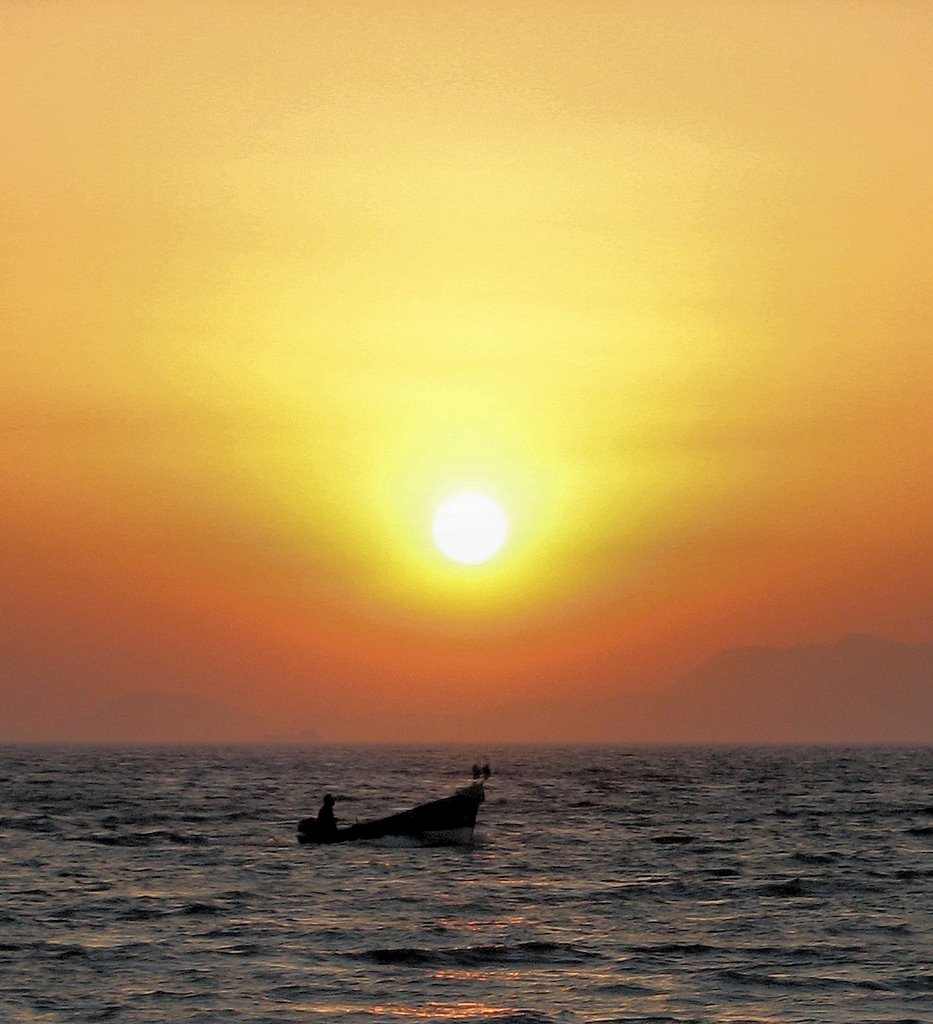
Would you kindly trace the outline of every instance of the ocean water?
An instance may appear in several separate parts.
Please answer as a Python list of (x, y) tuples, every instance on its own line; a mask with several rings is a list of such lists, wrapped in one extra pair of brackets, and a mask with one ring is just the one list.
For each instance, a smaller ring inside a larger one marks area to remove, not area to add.
[[(933, 749), (457, 748), (0, 748), (0, 1022), (235, 1022), (245, 1024), (394, 1021), (493, 1022), (931, 1022), (933, 1013)], [(488, 758), (494, 770), (471, 846), (422, 848), (402, 840), (323, 847), (299, 846), (293, 833), (297, 818), (316, 811), (324, 791), (339, 793), (338, 817), (345, 822), (383, 814), (455, 790), (476, 758)]]

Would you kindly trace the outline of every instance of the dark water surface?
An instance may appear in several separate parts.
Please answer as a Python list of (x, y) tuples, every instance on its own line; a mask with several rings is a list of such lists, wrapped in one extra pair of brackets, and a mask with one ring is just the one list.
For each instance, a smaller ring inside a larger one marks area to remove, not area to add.
[[(274, 1024), (424, 1020), (464, 1022), (930, 1022), (933, 1012), (933, 749), (898, 749), (346, 748), (45, 748), (0, 748), (0, 1022), (234, 1022)], [(342, 821), (377, 816), (456, 789), (476, 755), (488, 756), (494, 769), (472, 847), (418, 848), (398, 840), (317, 848), (296, 845), (293, 826), (328, 790), (354, 798), (336, 805)]]

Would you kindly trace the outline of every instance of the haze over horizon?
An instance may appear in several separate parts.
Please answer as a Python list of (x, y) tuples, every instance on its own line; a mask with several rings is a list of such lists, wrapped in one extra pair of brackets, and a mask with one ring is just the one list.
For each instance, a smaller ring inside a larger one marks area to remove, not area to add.
[[(895, 681), (914, 712), (884, 726), (927, 742), (933, 673), (909, 660), (933, 642), (933, 176), (933, 23), (926, 4), (597, 2), (222, 4), (151, 0), (137, 4), (5, 5), (0, 14), (7, 54), (0, 80), (8, 159), (0, 165), (7, 272), (0, 283), (0, 740), (108, 735), (127, 729), (127, 698), (152, 735), (252, 733), (371, 739), (462, 737), (708, 739), (696, 693), (718, 691), (721, 721), (746, 692), (748, 719), (731, 723), (766, 739), (769, 699), (786, 711), (795, 676), (765, 657), (752, 686), (721, 653), (756, 647), (829, 651), (820, 728), (871, 739)], [(504, 525), (487, 561), (445, 555), (431, 534), (438, 507), (465, 491), (487, 498)], [(803, 701), (772, 735), (809, 735), (813, 710)], [(880, 638), (890, 663), (871, 645), (844, 645), (853, 633)]]

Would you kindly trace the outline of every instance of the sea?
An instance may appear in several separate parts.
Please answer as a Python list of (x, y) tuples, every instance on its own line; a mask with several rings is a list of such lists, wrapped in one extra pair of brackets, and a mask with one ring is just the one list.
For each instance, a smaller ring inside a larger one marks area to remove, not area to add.
[[(461, 1024), (847, 1023), (933, 1022), (933, 748), (653, 748), (649, 747), (465, 746), (0, 747), (0, 1022), (82, 1022), (292, 1024), (433, 1021)], [(317, 810), (326, 791), (338, 795), (337, 821), (366, 820), (453, 792), (466, 783), (475, 760), (492, 767), (472, 844), (428, 847), (401, 838), (321, 847), (296, 843), (295, 822)]]

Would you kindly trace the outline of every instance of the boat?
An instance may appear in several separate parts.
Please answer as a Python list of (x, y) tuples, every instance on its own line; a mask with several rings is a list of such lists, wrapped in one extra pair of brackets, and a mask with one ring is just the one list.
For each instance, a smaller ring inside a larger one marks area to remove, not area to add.
[(479, 806), (485, 799), (483, 783), (476, 781), (450, 796), (419, 805), (407, 810), (377, 819), (328, 830), (319, 829), (316, 817), (305, 818), (298, 822), (297, 835), (300, 844), (330, 844), (361, 840), (373, 840), (388, 837), (407, 837), (425, 845), (463, 844), (471, 842)]

